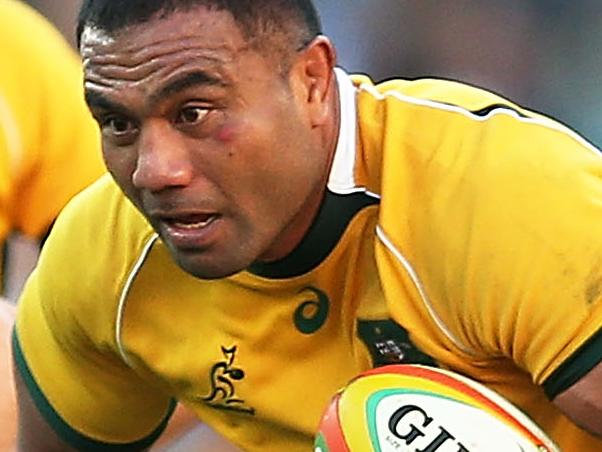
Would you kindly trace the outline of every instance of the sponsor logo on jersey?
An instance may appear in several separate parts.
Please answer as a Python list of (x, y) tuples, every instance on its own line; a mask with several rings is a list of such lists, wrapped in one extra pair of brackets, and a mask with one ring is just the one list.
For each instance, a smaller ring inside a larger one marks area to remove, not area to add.
[(296, 328), (302, 333), (307, 335), (316, 333), (326, 323), (330, 308), (330, 301), (327, 295), (322, 291), (313, 287), (305, 287), (298, 292), (308, 298), (299, 305), (294, 314), (294, 323)]

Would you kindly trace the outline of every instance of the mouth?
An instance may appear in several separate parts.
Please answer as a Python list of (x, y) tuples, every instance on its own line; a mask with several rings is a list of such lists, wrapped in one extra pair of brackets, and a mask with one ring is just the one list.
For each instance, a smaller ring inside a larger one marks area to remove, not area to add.
[(215, 214), (194, 214), (190, 215), (186, 215), (174, 217), (163, 217), (162, 222), (168, 227), (176, 229), (191, 230), (205, 228), (215, 221), (219, 216)]
[(176, 248), (193, 250), (194, 249), (207, 248), (217, 237), (221, 216), (216, 213), (182, 213), (184, 214), (162, 215), (156, 217), (159, 221), (159, 229), (163, 238), (168, 240)]

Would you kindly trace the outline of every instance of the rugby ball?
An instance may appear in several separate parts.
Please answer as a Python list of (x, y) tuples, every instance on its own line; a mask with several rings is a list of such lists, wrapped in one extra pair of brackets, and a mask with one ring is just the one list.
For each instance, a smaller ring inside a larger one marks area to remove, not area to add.
[(314, 446), (314, 452), (411, 452), (559, 452), (558, 448), (546, 434), (520, 410), (496, 393), (481, 384), (453, 372), (426, 366), (401, 364), (385, 366), (365, 372), (355, 378), (335, 395), (329, 404), (321, 420)]

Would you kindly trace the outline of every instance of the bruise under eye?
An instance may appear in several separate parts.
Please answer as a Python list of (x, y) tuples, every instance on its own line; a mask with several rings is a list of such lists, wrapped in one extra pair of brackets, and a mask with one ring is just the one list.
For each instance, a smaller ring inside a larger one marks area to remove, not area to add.
[(238, 131), (235, 125), (224, 125), (218, 129), (215, 136), (219, 141), (226, 142), (230, 141), (234, 139)]

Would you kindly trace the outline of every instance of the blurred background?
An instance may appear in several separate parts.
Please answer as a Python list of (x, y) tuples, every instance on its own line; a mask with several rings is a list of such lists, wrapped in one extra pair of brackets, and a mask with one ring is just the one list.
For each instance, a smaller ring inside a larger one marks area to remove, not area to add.
[[(315, 0), (316, 5), (321, 14), (325, 33), (332, 37), (339, 50), (339, 64), (350, 71), (369, 73), (376, 80), (398, 76), (410, 78), (436, 76), (461, 80), (491, 89), (527, 107), (550, 114), (583, 134), (597, 145), (602, 146), (602, 50), (602, 2), (597, 0)], [(59, 27), (73, 44), (74, 21), (80, 0), (30, 0), (29, 3), (41, 11)]]

